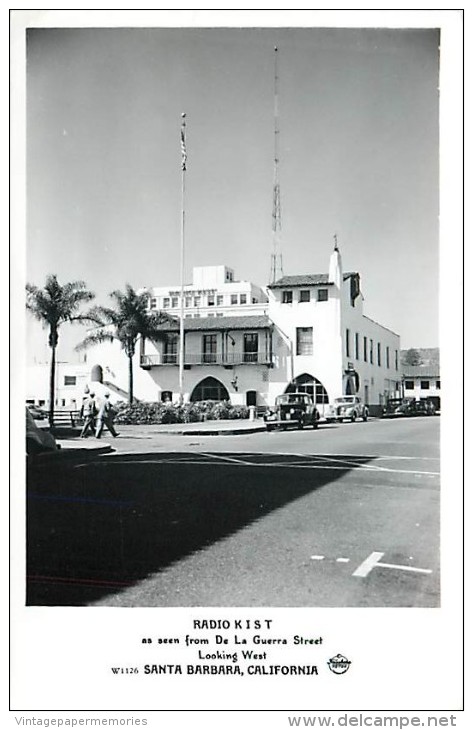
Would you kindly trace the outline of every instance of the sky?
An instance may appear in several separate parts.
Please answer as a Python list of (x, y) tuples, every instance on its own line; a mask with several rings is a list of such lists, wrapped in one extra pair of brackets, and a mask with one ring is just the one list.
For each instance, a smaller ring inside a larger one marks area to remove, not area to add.
[[(109, 304), (108, 293), (116, 288), (180, 284), (181, 169), (180, 136), (181, 112), (187, 114), (186, 231), (185, 281), (190, 283), (193, 265), (227, 264), (237, 277), (262, 285), (269, 284), (272, 247), (274, 45), (278, 47), (281, 215), (281, 248), (284, 274), (326, 273), (336, 232), (345, 270), (360, 272), (365, 314), (400, 334), (402, 348), (438, 346), (439, 34), (435, 29), (313, 28), (31, 28), (27, 35), (27, 281), (43, 286), (47, 275), (55, 272), (61, 282), (83, 279), (96, 294), (96, 303)], [(28, 320), (28, 361), (49, 360), (45, 331)], [(78, 360), (71, 347), (82, 335), (80, 328), (63, 328), (58, 359)]]

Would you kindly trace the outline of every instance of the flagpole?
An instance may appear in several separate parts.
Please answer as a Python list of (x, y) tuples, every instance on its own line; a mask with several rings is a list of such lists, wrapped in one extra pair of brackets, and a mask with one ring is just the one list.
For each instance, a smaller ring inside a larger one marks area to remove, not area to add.
[(180, 312), (179, 362), (179, 400), (182, 405), (184, 399), (184, 277), (185, 223), (185, 179), (187, 155), (186, 148), (186, 114), (182, 112), (181, 117), (181, 214), (181, 239), (180, 262), (181, 303)]

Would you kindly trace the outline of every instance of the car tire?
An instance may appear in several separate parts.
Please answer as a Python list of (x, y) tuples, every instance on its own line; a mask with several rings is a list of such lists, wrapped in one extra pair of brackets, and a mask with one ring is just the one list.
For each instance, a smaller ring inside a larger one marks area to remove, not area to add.
[(318, 427), (318, 421), (316, 420), (314, 421), (313, 421), (312, 425), (313, 429), (317, 429)]
[(367, 422), (368, 418), (368, 413), (365, 411), (363, 415), (363, 421), (366, 422)]
[(356, 415), (354, 412), (351, 417), (351, 422), (354, 423), (355, 423), (356, 419)]

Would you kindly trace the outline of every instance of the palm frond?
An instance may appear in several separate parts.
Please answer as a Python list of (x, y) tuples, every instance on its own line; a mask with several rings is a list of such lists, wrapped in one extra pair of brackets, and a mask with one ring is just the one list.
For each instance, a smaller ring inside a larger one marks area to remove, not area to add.
[(112, 331), (99, 330), (89, 333), (74, 349), (78, 352), (82, 351), (96, 345), (102, 344), (105, 342), (114, 342), (117, 338), (116, 334)]

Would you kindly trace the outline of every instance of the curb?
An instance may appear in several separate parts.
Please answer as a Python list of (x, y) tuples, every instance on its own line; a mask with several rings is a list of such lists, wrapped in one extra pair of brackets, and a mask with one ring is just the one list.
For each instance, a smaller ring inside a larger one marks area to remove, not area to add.
[[(253, 428), (237, 429), (226, 429), (204, 430), (165, 430), (156, 431), (153, 433), (158, 434), (179, 435), (183, 436), (187, 435), (192, 436), (202, 436), (225, 435), (237, 435), (250, 434), (267, 431), (265, 427), (258, 426)], [(123, 438), (126, 438), (125, 434)]]
[(75, 458), (83, 458), (89, 456), (95, 456), (108, 453), (115, 451), (109, 444), (103, 444), (105, 445), (94, 448), (77, 448), (60, 449), (56, 451), (44, 452), (45, 453), (27, 455), (27, 464), (33, 466), (53, 463), (53, 464)]

